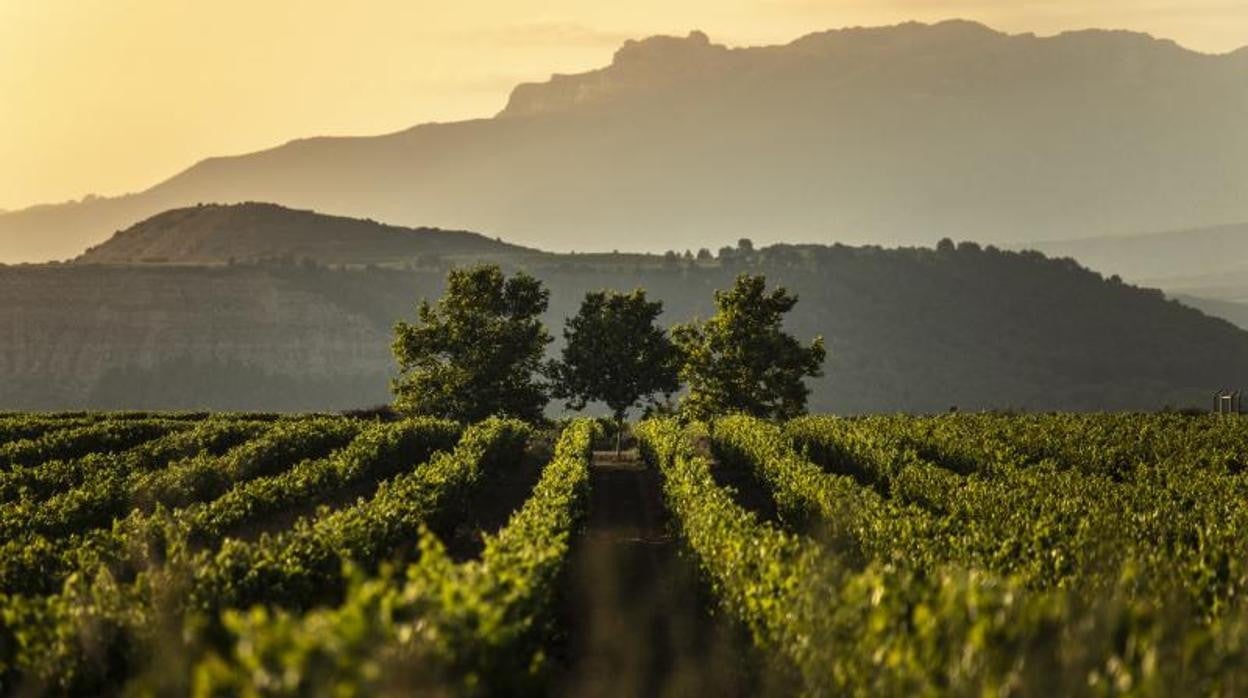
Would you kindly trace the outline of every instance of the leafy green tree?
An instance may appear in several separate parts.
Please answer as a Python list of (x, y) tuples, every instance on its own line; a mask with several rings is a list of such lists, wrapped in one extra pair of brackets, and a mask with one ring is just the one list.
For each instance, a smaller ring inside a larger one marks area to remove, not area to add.
[(551, 362), (548, 367), (555, 396), (567, 400), (568, 408), (580, 410), (590, 401), (601, 401), (611, 409), (617, 426), (616, 452), (620, 451), (620, 438), (628, 410), (645, 402), (656, 403), (655, 394), (660, 393), (667, 397), (678, 390), (678, 353), (664, 330), (655, 323), (662, 311), (662, 302), (647, 300), (645, 291), (638, 289), (626, 294), (608, 291), (591, 292), (586, 295), (577, 314), (566, 321), (563, 333), (566, 343), (560, 360)]
[(393, 349), (401, 374), (392, 382), (396, 408), (402, 412), (443, 417), (472, 423), (493, 415), (514, 417), (533, 421), (540, 419), (548, 398), (546, 387), (538, 378), (545, 346), (553, 340), (539, 319), (548, 306), (549, 293), (538, 280), (522, 272), (506, 279), (498, 265), (481, 265), (449, 271), (447, 291), (434, 305), (422, 300), (416, 324), (401, 322), (396, 325)]
[(679, 325), (672, 329), (672, 338), (684, 357), (680, 377), (688, 386), (688, 392), (681, 402), (681, 412), (698, 419), (706, 419), (716, 415), (738, 413), (761, 417), (791, 418), (804, 412), (809, 391), (802, 378), (819, 376), (826, 354), (822, 337), (816, 337), (809, 346), (804, 346), (782, 328), (783, 316), (793, 309), (799, 299), (781, 287), (767, 293), (765, 276), (739, 275), (733, 288), (715, 292), (716, 313), (704, 322)]

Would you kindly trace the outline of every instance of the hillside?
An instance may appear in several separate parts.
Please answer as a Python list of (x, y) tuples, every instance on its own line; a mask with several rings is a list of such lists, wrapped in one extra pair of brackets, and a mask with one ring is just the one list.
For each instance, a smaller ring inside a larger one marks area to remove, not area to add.
[[(666, 303), (665, 323), (709, 314), (713, 289), (726, 287), (741, 270), (762, 272), (801, 295), (789, 327), (801, 337), (824, 334), (830, 350), (826, 376), (813, 382), (812, 410), (842, 412), (943, 411), (949, 408), (1114, 409), (1206, 404), (1208, 390), (1248, 383), (1248, 333), (1149, 291), (1105, 279), (1070, 262), (964, 244), (932, 250), (834, 246), (777, 246), (702, 262), (620, 255), (534, 257), (523, 264), (553, 291), (548, 321), (556, 331), (588, 289), (644, 287)], [(210, 267), (61, 265), (0, 267), (0, 409), (138, 408), (335, 409), (387, 402), (392, 324), (412, 316), (417, 299), (439, 294), (445, 270), (423, 265), (416, 270), (371, 268), (334, 270), (290, 262)]]
[(821, 32), (778, 46), (727, 48), (698, 33), (628, 42), (605, 68), (516, 88), (501, 113), (492, 118), (421, 126), (378, 137), (304, 139), (251, 155), (209, 159), (141, 193), (0, 214), (0, 262), (67, 258), (140, 219), (201, 201), (234, 202), (258, 200), (405, 225), (433, 225), (507, 235), (519, 244), (557, 250), (697, 248), (744, 236), (760, 241), (930, 243), (942, 236), (1017, 243), (1248, 221), (1248, 51), (1206, 56), (1153, 37), (1123, 32), (1083, 31), (1048, 37), (1003, 34), (978, 24), (959, 21)]
[(1201, 311), (1211, 316), (1224, 319), (1236, 326), (1243, 329), (1248, 329), (1248, 303), (1241, 301), (1222, 300), (1188, 295), (1177, 293), (1172, 295), (1175, 299), (1184, 304)]
[(324, 264), (367, 264), (424, 262), (468, 257), (479, 259), (524, 254), (529, 250), (469, 232), (424, 228), (412, 229), (380, 224), (373, 221), (331, 216), (261, 203), (247, 203), (234, 205), (203, 205), (164, 212), (120, 231), (104, 243), (89, 249), (74, 262), (120, 264), (148, 263), (209, 265), (285, 258), (294, 260), (309, 259)]
[(1164, 288), (1214, 286), (1224, 276), (1248, 273), (1248, 223), (1129, 236), (1101, 236), (1072, 240), (1036, 243), (1030, 246), (1048, 255), (1072, 257), (1089, 267), (1107, 274), (1118, 274), (1127, 279)]

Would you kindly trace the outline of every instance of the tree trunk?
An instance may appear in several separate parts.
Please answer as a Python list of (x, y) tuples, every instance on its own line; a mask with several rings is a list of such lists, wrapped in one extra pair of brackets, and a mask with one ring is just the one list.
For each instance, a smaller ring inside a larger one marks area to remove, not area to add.
[(622, 433), (624, 425), (624, 417), (617, 415), (616, 420), (617, 431), (616, 438), (616, 462), (620, 461), (622, 453)]

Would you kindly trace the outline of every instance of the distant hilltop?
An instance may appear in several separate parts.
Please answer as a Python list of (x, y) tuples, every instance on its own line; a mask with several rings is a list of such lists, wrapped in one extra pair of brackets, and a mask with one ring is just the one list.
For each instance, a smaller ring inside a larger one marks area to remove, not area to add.
[[(1150, 291), (1087, 271), (1071, 261), (947, 240), (933, 248), (737, 244), (712, 255), (546, 254), (467, 233), (395, 228), (262, 204), (206, 205), (167, 212), (120, 233), (73, 264), (0, 266), (0, 409), (188, 409), (275, 410), (342, 409), (386, 402), (394, 365), (390, 349), (395, 321), (411, 317), (415, 303), (441, 295), (448, 266), (485, 258), (533, 273), (551, 293), (545, 323), (556, 332), (591, 290), (643, 288), (664, 305), (664, 325), (710, 315), (714, 290), (729, 287), (741, 272), (759, 273), (803, 299), (785, 323), (798, 337), (825, 336), (830, 350), (825, 376), (811, 380), (811, 409), (844, 413), (1014, 408), (1080, 410), (1144, 409), (1205, 404), (1211, 388), (1243, 384), (1248, 375), (1248, 333)], [(1202, 305), (1233, 318), (1240, 308)]]
[(400, 224), (500, 232), (519, 244), (553, 250), (695, 248), (747, 236), (758, 242), (930, 244), (943, 237), (1007, 244), (1198, 228), (1248, 220), (1248, 50), (1209, 56), (1142, 34), (1094, 30), (1043, 37), (1005, 34), (971, 21), (816, 32), (784, 45), (729, 49), (702, 33), (628, 41), (604, 68), (516, 87), (502, 112), (491, 118), (416, 127), (377, 137), (302, 139), (259, 153), (206, 160), (139, 194), (0, 213), (0, 262), (64, 259), (157, 212), (204, 202), (262, 201)]
[(324, 264), (353, 265), (409, 262), (434, 259), (441, 261), (462, 257), (477, 259), (536, 252), (470, 232), (424, 228), (414, 229), (380, 224), (374, 221), (326, 215), (304, 210), (294, 210), (273, 204), (249, 202), (235, 205), (201, 205), (164, 212), (133, 225), (76, 258), (75, 263), (211, 265), (279, 259), (316, 261)]

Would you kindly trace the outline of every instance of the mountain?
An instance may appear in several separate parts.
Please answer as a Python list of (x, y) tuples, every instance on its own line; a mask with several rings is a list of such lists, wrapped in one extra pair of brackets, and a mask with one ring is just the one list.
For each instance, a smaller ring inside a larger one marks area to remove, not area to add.
[(1081, 239), (1027, 244), (1017, 247), (1035, 249), (1051, 256), (1072, 258), (1096, 271), (1119, 276), (1132, 282), (1159, 288), (1181, 302), (1215, 317), (1223, 318), (1242, 328), (1248, 328), (1248, 259), (1248, 223), (1130, 236), (1100, 236)]
[[(944, 242), (936, 249), (795, 245), (723, 250), (716, 260), (633, 255), (530, 255), (508, 262), (509, 268), (523, 267), (543, 280), (553, 295), (546, 321), (555, 334), (589, 289), (643, 287), (666, 304), (666, 324), (709, 315), (714, 289), (728, 287), (739, 272), (758, 272), (797, 293), (801, 299), (787, 325), (798, 337), (826, 336), (829, 353), (825, 376), (812, 381), (811, 409), (844, 413), (998, 408), (1051, 409), (1158, 409), (1164, 406), (1205, 405), (1209, 390), (1248, 382), (1248, 333), (1147, 290), (1104, 278), (1070, 261)], [(288, 259), (214, 266), (86, 264), (26, 265), (0, 269), (0, 409), (187, 408), (266, 410), (341, 409), (385, 402), (394, 368), (389, 351), (395, 321), (413, 316), (417, 300), (440, 294), (445, 276), (445, 259), (410, 267), (324, 267)]]
[(294, 210), (271, 204), (251, 202), (233, 205), (203, 205), (164, 212), (116, 233), (113, 237), (76, 258), (75, 263), (133, 264), (142, 263), (211, 265), (282, 258), (312, 260), (324, 264), (376, 264), (464, 258), (477, 260), (535, 252), (470, 232), (426, 228), (414, 229), (379, 224), (373, 221), (325, 215), (310, 211)]
[(1134, 281), (1168, 289), (1218, 285), (1220, 279), (1228, 275), (1248, 276), (1248, 223), (1130, 236), (1101, 236), (1072, 240), (1034, 243), (1027, 246), (1051, 256), (1072, 257), (1089, 267), (1107, 274), (1116, 274)]
[(1145, 35), (1104, 31), (1071, 32), (1051, 37), (1004, 34), (972, 22), (823, 31), (777, 46), (726, 48), (700, 33), (627, 42), (606, 68), (516, 87), (502, 112), (492, 118), (420, 126), (380, 137), (302, 139), (264, 152), (206, 160), (145, 191), (133, 195), (40, 207), (0, 215), (0, 262), (68, 258), (119, 229), (164, 210), (207, 202), (265, 201), (405, 225), (428, 224), (507, 235), (517, 243), (549, 249), (667, 249), (718, 245), (745, 235), (757, 241), (915, 243), (945, 237), (1017, 242), (1217, 225), (1248, 218), (1248, 51), (1206, 56)]
[(1211, 316), (1223, 319), (1242, 329), (1248, 329), (1248, 302), (1231, 301), (1214, 299), (1179, 294), (1175, 294), (1174, 299), (1193, 308), (1197, 309)]

